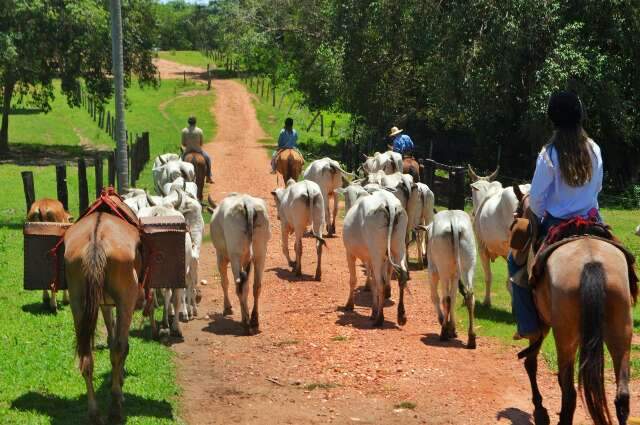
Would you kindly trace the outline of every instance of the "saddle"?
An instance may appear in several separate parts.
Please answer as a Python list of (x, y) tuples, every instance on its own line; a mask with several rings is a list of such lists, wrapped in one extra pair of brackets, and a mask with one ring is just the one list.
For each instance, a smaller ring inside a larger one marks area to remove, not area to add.
[(585, 219), (581, 217), (576, 217), (552, 227), (544, 239), (538, 238), (537, 220), (531, 217), (532, 213), (528, 210), (526, 214), (528, 218), (516, 218), (512, 226), (511, 246), (513, 250), (513, 255), (518, 265), (527, 265), (528, 282), (522, 282), (523, 276), (517, 284), (527, 284), (533, 289), (543, 279), (547, 261), (554, 251), (565, 244), (581, 239), (588, 238), (604, 241), (614, 246), (622, 252), (627, 260), (630, 288), (631, 293), (635, 302), (638, 290), (638, 278), (635, 271), (635, 256), (613, 234), (610, 226), (598, 222), (592, 218)]

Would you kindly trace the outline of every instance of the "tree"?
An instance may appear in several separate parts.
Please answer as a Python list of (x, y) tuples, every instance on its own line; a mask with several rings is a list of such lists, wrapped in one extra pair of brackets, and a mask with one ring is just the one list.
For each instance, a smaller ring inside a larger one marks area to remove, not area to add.
[[(9, 151), (8, 129), (12, 100), (17, 97), (17, 103), (27, 102), (32, 106), (47, 112), (54, 95), (52, 82), (56, 78), (60, 78), (62, 90), (71, 106), (80, 106), (79, 87), (83, 81), (90, 95), (95, 96), (98, 103), (103, 102), (112, 95), (110, 42), (108, 2), (96, 0), (0, 0), (0, 86), (2, 90), (2, 124), (0, 128), (0, 154)], [(132, 73), (138, 75), (141, 84), (155, 82), (155, 68), (152, 62), (152, 33), (148, 31), (148, 25), (155, 22), (151, 12), (152, 0), (129, 0), (123, 9), (126, 83), (130, 82)]]

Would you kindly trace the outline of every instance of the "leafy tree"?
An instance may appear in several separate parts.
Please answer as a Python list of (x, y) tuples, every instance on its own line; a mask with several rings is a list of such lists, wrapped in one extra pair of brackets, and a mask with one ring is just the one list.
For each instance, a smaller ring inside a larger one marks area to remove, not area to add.
[[(52, 82), (54, 78), (60, 78), (62, 90), (71, 106), (80, 106), (79, 88), (82, 81), (90, 93), (101, 103), (112, 95), (110, 36), (108, 2), (95, 0), (0, 0), (0, 85), (2, 89), (2, 125), (0, 129), (0, 153), (9, 151), (8, 135), (9, 117), (13, 99), (19, 104), (24, 103), (47, 112), (54, 95)], [(124, 43), (126, 84), (130, 84), (131, 74), (137, 74), (141, 84), (155, 81), (155, 68), (152, 63), (152, 34), (147, 29), (155, 26), (155, 19), (151, 12), (152, 0), (130, 0), (123, 3)]]

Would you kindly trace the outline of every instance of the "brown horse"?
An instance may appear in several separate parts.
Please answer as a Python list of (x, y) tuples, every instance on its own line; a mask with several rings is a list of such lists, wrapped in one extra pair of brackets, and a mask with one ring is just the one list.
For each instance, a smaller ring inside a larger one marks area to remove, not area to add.
[[(633, 320), (631, 310), (636, 295), (630, 289), (627, 261), (621, 250), (607, 241), (586, 237), (573, 240), (559, 247), (548, 257), (542, 281), (538, 282), (534, 290), (534, 300), (543, 326), (539, 334), (529, 337), (530, 346), (519, 355), (525, 358), (525, 366), (531, 385), (535, 424), (549, 424), (548, 414), (542, 403), (542, 398), (537, 383), (537, 357), (543, 341), (549, 330), (553, 329), (559, 369), (558, 379), (562, 394), (562, 402), (559, 424), (564, 425), (573, 423), (577, 392), (574, 387), (574, 366), (576, 351), (580, 352), (578, 384), (590, 416), (597, 425), (607, 425), (612, 423), (604, 387), (604, 343), (612, 356), (617, 388), (615, 402), (616, 414), (620, 424), (626, 424), (629, 413), (629, 365)], [(526, 211), (528, 199), (516, 190), (521, 206), (518, 211)]]
[[(129, 328), (136, 305), (141, 301), (142, 292), (138, 284), (142, 269), (140, 236), (137, 228), (128, 222), (108, 213), (96, 212), (82, 218), (66, 231), (64, 238), (66, 275), (75, 327), (76, 337), (76, 349), (79, 360), (79, 366), (86, 383), (90, 421), (101, 422), (93, 385), (93, 360), (92, 349), (99, 307), (102, 308), (108, 335), (112, 368), (111, 390), (112, 400), (109, 418), (110, 423), (122, 422), (124, 418), (122, 405), (123, 399), (124, 364), (129, 350), (128, 345)], [(114, 304), (116, 308), (116, 320), (114, 329), (111, 311)]]
[(184, 155), (184, 161), (189, 162), (194, 166), (195, 172), (195, 182), (197, 186), (198, 190), (197, 189), (198, 200), (203, 201), (203, 191), (206, 175), (206, 162), (204, 157), (200, 152), (191, 151)]
[[(73, 217), (65, 210), (63, 204), (57, 200), (45, 198), (33, 202), (29, 210), (27, 216), (27, 221), (32, 222), (50, 222), (69, 223), (73, 221)], [(52, 290), (50, 294), (48, 290), (43, 290), (43, 302), (46, 306), (48, 304), (53, 313), (57, 311), (57, 307), (56, 292)], [(64, 289), (63, 292), (63, 304), (69, 304), (69, 295), (68, 290)]]
[(420, 182), (421, 168), (419, 164), (413, 156), (405, 156), (403, 159), (403, 174), (409, 174), (413, 177), (414, 183)]
[(304, 159), (301, 153), (295, 149), (283, 149), (278, 154), (276, 158), (276, 170), (282, 175), (285, 186), (288, 179), (294, 179), (296, 182), (302, 171), (304, 164)]

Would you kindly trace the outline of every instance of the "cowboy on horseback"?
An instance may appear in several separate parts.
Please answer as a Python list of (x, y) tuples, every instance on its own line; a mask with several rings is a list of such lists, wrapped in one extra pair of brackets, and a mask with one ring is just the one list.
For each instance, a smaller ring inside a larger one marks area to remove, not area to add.
[[(554, 131), (549, 141), (542, 149), (538, 156), (529, 196), (530, 210), (536, 217), (538, 224), (538, 239), (544, 238), (552, 227), (575, 217), (589, 218), (596, 222), (602, 222), (598, 210), (598, 195), (602, 188), (603, 174), (603, 164), (600, 147), (591, 139), (582, 127), (583, 111), (581, 100), (574, 92), (562, 91), (552, 95), (548, 105), (548, 115), (554, 126)], [(527, 283), (525, 266), (517, 264), (512, 251), (507, 260), (510, 280), (512, 284), (512, 305), (517, 324), (518, 335), (522, 337), (534, 335), (540, 330), (540, 324), (531, 289)]]
[(407, 134), (403, 134), (404, 130), (397, 127), (392, 127), (388, 137), (393, 139), (392, 144), (390, 147), (393, 151), (402, 154), (403, 156), (412, 154), (414, 148), (414, 144), (411, 138)]
[(284, 127), (281, 131), (278, 138), (278, 149), (273, 153), (271, 161), (271, 174), (276, 174), (276, 159), (280, 152), (286, 149), (297, 149), (297, 145), (298, 135), (296, 131), (293, 127), (293, 118), (287, 117), (284, 123)]
[(211, 168), (211, 160), (208, 154), (202, 149), (203, 141), (203, 130), (196, 126), (196, 117), (191, 115), (188, 119), (188, 127), (183, 128), (181, 134), (181, 144), (183, 148), (183, 153), (182, 157), (183, 161), (187, 153), (194, 152), (200, 153), (204, 157), (206, 164), (206, 171), (207, 175), (206, 179), (207, 183), (213, 183)]

